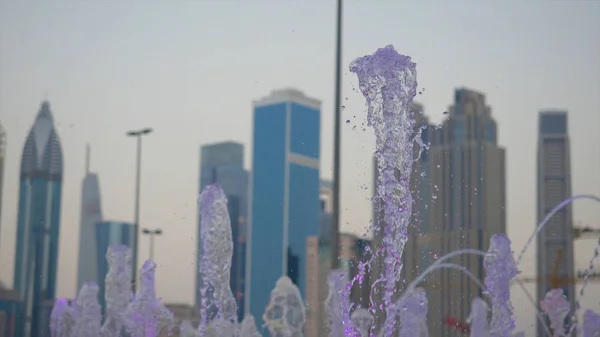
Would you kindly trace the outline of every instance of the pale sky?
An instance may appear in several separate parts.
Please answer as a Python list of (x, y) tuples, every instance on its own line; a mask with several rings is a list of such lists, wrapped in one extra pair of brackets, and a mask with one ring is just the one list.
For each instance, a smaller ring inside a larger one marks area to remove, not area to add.
[[(132, 128), (154, 127), (155, 133), (144, 139), (141, 214), (142, 226), (163, 228), (165, 234), (157, 240), (158, 292), (167, 302), (193, 303), (194, 259), (200, 145), (225, 140), (238, 140), (248, 145), (246, 165), (250, 167), (252, 101), (279, 87), (295, 87), (323, 101), (321, 176), (331, 178), (334, 71), (335, 1), (316, 0), (72, 1), (29, 1), (5, 0), (0, 2), (0, 120), (8, 135), (0, 249), (0, 280), (11, 285), (17, 208), (19, 162), (25, 137), (45, 96), (50, 101), (65, 157), (58, 295), (72, 297), (75, 292), (80, 198), (86, 142), (92, 144), (92, 170), (99, 174), (105, 219), (133, 220), (135, 141), (124, 136)], [(535, 227), (535, 165), (538, 110), (548, 108), (568, 109), (572, 156), (573, 194), (600, 193), (600, 1), (437, 1), (347, 0), (344, 13), (344, 118), (352, 122), (343, 126), (342, 183), (342, 230), (362, 233), (370, 220), (371, 156), (375, 144), (372, 130), (361, 131), (366, 117), (363, 97), (353, 89), (357, 81), (347, 70), (349, 62), (390, 43), (417, 63), (419, 85), (427, 90), (417, 98), (433, 121), (439, 122), (452, 99), (454, 88), (465, 86), (485, 93), (499, 127), (499, 143), (507, 149), (507, 230), (518, 252)], [(581, 200), (574, 205), (574, 220), (600, 228), (600, 205)], [(576, 268), (585, 268), (593, 252), (594, 240), (577, 241)], [(524, 301), (518, 300), (519, 328), (532, 330), (533, 317)], [(529, 276), (534, 266), (533, 245), (521, 268)], [(148, 257), (148, 239), (140, 238), (140, 260)], [(589, 298), (583, 305), (599, 311), (600, 303)], [(587, 293), (600, 295), (600, 285), (595, 282)]]

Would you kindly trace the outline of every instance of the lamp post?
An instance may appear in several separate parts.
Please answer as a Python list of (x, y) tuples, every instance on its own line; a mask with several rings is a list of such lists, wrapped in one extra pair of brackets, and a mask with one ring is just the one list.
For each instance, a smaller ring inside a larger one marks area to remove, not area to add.
[(144, 228), (143, 230), (142, 228), (142, 233), (150, 236), (150, 253), (149, 258), (154, 261), (154, 240), (155, 236), (158, 236), (162, 234), (162, 230), (160, 229), (154, 229), (152, 230)]
[(137, 155), (136, 174), (135, 197), (135, 202), (133, 234), (132, 261), (133, 270), (132, 273), (132, 281), (133, 289), (136, 290), (138, 249), (139, 220), (140, 189), (141, 164), (142, 136), (150, 134), (153, 130), (150, 128), (143, 128), (145, 129), (129, 131), (125, 134), (129, 137), (137, 137)]
[(333, 207), (331, 240), (332, 256), (332, 270), (339, 266), (339, 244), (338, 240), (340, 225), (340, 159), (341, 151), (340, 147), (341, 137), (341, 59), (342, 37), (342, 0), (337, 0), (337, 23), (336, 46), (335, 79), (335, 100), (334, 109), (335, 113), (334, 128), (334, 152), (333, 175)]

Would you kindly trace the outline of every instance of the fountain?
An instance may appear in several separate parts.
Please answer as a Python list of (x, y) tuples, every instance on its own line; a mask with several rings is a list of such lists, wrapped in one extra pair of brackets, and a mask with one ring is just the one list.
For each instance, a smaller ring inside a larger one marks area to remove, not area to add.
[[(600, 198), (593, 196), (575, 196), (557, 206), (542, 222), (517, 259), (513, 256), (510, 240), (503, 234), (492, 236), (488, 252), (470, 249), (452, 252), (439, 258), (399, 294), (395, 288), (402, 269), (402, 253), (408, 239), (407, 230), (411, 217), (412, 198), (409, 188), (414, 143), (421, 150), (428, 146), (420, 142), (419, 131), (414, 132), (414, 113), (411, 108), (416, 91), (416, 65), (409, 57), (398, 54), (391, 45), (351, 63), (350, 70), (357, 74), (361, 90), (368, 104), (368, 122), (375, 130), (377, 142), (375, 154), (378, 162), (379, 178), (376, 198), (382, 200), (385, 226), (373, 231), (384, 231), (383, 252), (374, 252), (373, 256), (384, 255), (385, 274), (374, 282), (385, 283), (383, 300), (387, 316), (378, 337), (428, 337), (427, 319), (428, 305), (426, 291), (418, 286), (430, 272), (444, 268), (452, 268), (464, 273), (482, 288), (485, 298), (474, 298), (468, 320), (471, 337), (524, 337), (524, 333), (516, 332), (510, 295), (510, 284), (514, 281), (522, 285), (516, 278), (520, 261), (529, 244), (554, 213), (574, 200), (584, 198), (600, 202)], [(140, 286), (135, 296), (131, 297), (131, 253), (127, 247), (115, 246), (108, 249), (109, 272), (106, 277), (106, 313), (103, 326), (96, 283), (85, 283), (75, 301), (57, 300), (50, 316), (51, 337), (156, 337), (162, 329), (174, 327), (174, 317), (156, 297), (154, 281), (156, 265), (149, 259), (140, 270)], [(201, 222), (202, 257), (200, 261), (202, 302), (200, 310), (201, 319), (197, 329), (187, 320), (178, 325), (181, 337), (261, 337), (252, 315), (246, 315), (240, 325), (236, 316), (236, 303), (229, 285), (229, 274), (233, 249), (231, 227), (225, 193), (218, 185), (210, 185), (203, 190), (199, 198)], [(374, 308), (355, 307), (348, 298), (355, 281), (361, 282), (370, 260), (359, 265), (358, 275), (348, 281), (347, 271), (335, 270), (328, 276), (329, 294), (326, 303), (330, 336), (374, 337)], [(307, 312), (298, 289), (287, 276), (282, 276), (275, 284), (263, 317), (271, 337), (302, 337)], [(559, 289), (550, 290), (540, 306), (549, 320), (554, 336), (568, 336), (577, 326), (576, 316), (579, 304), (572, 310)], [(483, 256), (486, 275), (483, 285), (466, 267), (446, 262), (450, 258), (465, 254)], [(581, 328), (584, 337), (600, 337), (600, 314), (587, 310)], [(598, 247), (586, 273), (590, 273), (598, 253)], [(565, 319), (569, 314), (573, 315), (571, 326), (565, 327)], [(545, 321), (540, 313), (536, 311), (543, 325)], [(582, 297), (588, 276), (580, 293)]]

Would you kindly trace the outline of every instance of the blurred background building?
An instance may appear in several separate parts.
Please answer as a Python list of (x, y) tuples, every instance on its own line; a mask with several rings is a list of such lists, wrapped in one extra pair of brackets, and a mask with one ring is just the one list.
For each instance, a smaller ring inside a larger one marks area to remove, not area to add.
[(250, 236), (248, 244), (247, 295), (246, 312), (253, 315), (260, 330), (263, 325), (262, 315), (268, 303), (270, 293), (279, 277), (286, 275), (298, 286), (303, 297), (306, 291), (307, 253), (307, 237), (319, 235), (320, 194), (319, 167), (320, 148), (321, 102), (307, 96), (295, 89), (274, 90), (269, 96), (254, 102), (252, 177), (250, 181), (251, 191)]
[(82, 182), (80, 220), (79, 235), (79, 249), (77, 277), (77, 293), (85, 282), (100, 280), (104, 275), (98, 275), (98, 271), (97, 260), (104, 258), (106, 251), (100, 255), (98, 255), (99, 250), (97, 246), (96, 228), (96, 224), (102, 221), (102, 214), (100, 190), (98, 175), (94, 173), (90, 172), (90, 148), (87, 144), (86, 150), (85, 175)]
[(122, 245), (131, 248), (133, 245), (133, 239), (131, 236), (134, 224), (130, 223), (114, 221), (105, 221), (96, 223), (95, 228), (95, 245), (97, 249), (95, 255), (97, 259), (94, 264), (98, 267), (96, 273), (97, 277), (96, 281), (99, 287), (98, 297), (102, 308), (102, 312), (104, 313), (106, 308), (105, 295), (106, 290), (105, 281), (106, 274), (108, 273), (109, 267), (106, 255), (109, 247), (113, 245)]
[[(570, 146), (568, 132), (568, 116), (566, 111), (544, 111), (539, 114), (537, 169), (537, 224), (541, 223), (548, 214), (559, 204), (572, 196), (571, 187)], [(558, 287), (563, 288), (564, 295), (575, 305), (575, 283), (570, 281), (575, 278), (573, 244), (574, 240), (573, 227), (572, 207), (570, 203), (551, 217), (546, 225), (537, 236), (537, 273), (539, 280), (537, 290), (537, 303), (544, 299), (547, 292), (552, 289)], [(537, 322), (537, 336), (548, 337), (540, 322)], [(569, 281), (557, 283), (553, 282), (553, 278), (558, 278)], [(570, 316), (566, 321), (570, 321)]]
[[(224, 142), (220, 143), (202, 146), (200, 150), (200, 192), (207, 186), (211, 184), (217, 184), (222, 188), (228, 199), (228, 208), (231, 224), (233, 243), (233, 253), (230, 280), (231, 290), (236, 298), (238, 309), (238, 318), (240, 322), (243, 317), (245, 296), (246, 250), (246, 221), (248, 209), (248, 173), (244, 168), (244, 145), (234, 142)], [(197, 269), (196, 278), (196, 307), (200, 309), (201, 301), (200, 293), (201, 283), (201, 270)], [(200, 259), (202, 252), (202, 241), (200, 227), (202, 219), (198, 215), (198, 237), (197, 235), (198, 258)], [(199, 269), (199, 259), (195, 266)]]
[(63, 171), (63, 157), (59, 138), (55, 128), (49, 102), (44, 100), (26, 139), (21, 158), (20, 181), (14, 275), (14, 287), (25, 304), (25, 314), (27, 321), (23, 336), (38, 337), (42, 336), (44, 329), (42, 318), (42, 303), (55, 297), (58, 261), (58, 254)]
[(24, 304), (19, 295), (15, 290), (7, 289), (4, 285), (0, 284), (0, 337), (18, 337), (23, 336), (22, 326), (19, 322), (23, 321), (22, 313)]
[(1, 235), (2, 221), (2, 205), (3, 189), (4, 173), (4, 169), (6, 153), (7, 140), (6, 133), (0, 122), (0, 233)]

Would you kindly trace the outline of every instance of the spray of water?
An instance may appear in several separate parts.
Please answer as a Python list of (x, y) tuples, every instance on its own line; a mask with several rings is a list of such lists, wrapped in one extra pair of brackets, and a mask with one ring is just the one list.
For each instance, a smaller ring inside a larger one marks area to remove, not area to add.
[(93, 282), (88, 282), (83, 285), (78, 294), (77, 299), (77, 304), (78, 314), (72, 331), (71, 336), (90, 337), (96, 337), (100, 334), (101, 322), (102, 318), (101, 313), (101, 307), (98, 302), (98, 296), (99, 288), (97, 284)]
[(231, 225), (227, 207), (227, 199), (223, 190), (217, 185), (208, 185), (201, 193), (199, 199), (201, 222), (200, 229), (202, 244), (202, 253), (199, 264), (201, 282), (201, 321), (199, 325), (200, 335), (205, 336), (208, 325), (209, 308), (216, 307), (217, 318), (225, 320), (236, 326), (237, 320), (237, 305), (230, 287), (230, 275), (233, 247)]
[(545, 299), (541, 301), (540, 305), (545, 314), (548, 316), (553, 333), (552, 337), (562, 337), (565, 333), (565, 320), (570, 310), (570, 302), (565, 297), (562, 289), (552, 289), (546, 294)]
[[(374, 128), (376, 139), (376, 149), (375, 154), (378, 165), (379, 174), (376, 198), (383, 203), (384, 236), (383, 241), (385, 252), (385, 286), (384, 299), (387, 315), (384, 328), (387, 336), (393, 335), (396, 316), (396, 308), (393, 304), (396, 283), (400, 277), (402, 265), (402, 255), (408, 236), (407, 231), (411, 216), (412, 198), (410, 191), (410, 176), (414, 160), (413, 150), (414, 117), (411, 109), (417, 89), (416, 64), (407, 56), (399, 54), (391, 45), (377, 50), (374, 54), (362, 57), (351, 63), (350, 70), (357, 75), (360, 89), (366, 100), (368, 112), (367, 118), (369, 126)], [(382, 230), (374, 227), (375, 231)]]
[(109, 269), (105, 279), (105, 297), (106, 307), (105, 320), (101, 329), (103, 336), (120, 336), (126, 323), (125, 320), (125, 313), (132, 297), (131, 284), (132, 265), (131, 262), (131, 249), (123, 245), (115, 245), (109, 247), (106, 254)]
[(270, 295), (270, 301), (263, 316), (263, 320), (268, 328), (271, 336), (286, 337), (299, 337), (303, 336), (302, 330), (306, 319), (306, 310), (298, 288), (287, 276), (282, 276), (277, 282)]

